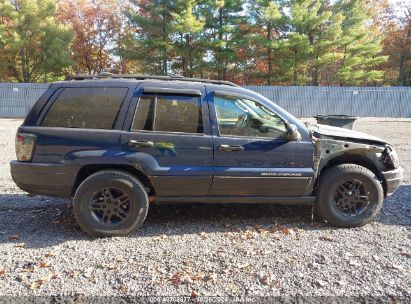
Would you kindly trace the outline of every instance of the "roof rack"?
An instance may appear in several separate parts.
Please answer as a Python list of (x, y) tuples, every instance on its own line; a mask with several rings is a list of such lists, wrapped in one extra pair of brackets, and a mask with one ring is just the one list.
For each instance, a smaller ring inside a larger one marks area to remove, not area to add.
[(134, 74), (136, 75), (126, 74), (114, 74), (105, 72), (100, 74), (92, 75), (72, 75), (74, 76), (68, 75), (66, 76), (65, 80), (75, 80), (98, 79), (129, 79), (144, 80), (148, 79), (173, 81), (175, 80), (180, 81), (195, 82), (199, 82), (215, 84), (226, 85), (238, 87), (239, 86), (229, 81), (220, 80), (216, 80), (197, 78), (191, 78), (180, 76), (170, 76), (150, 75)]

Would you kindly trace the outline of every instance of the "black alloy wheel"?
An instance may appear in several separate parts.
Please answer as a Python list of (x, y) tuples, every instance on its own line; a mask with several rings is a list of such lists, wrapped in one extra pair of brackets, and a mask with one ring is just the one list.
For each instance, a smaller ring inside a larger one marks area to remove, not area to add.
[(315, 203), (315, 207), (322, 219), (328, 223), (340, 227), (360, 227), (374, 220), (378, 215), (383, 205), (384, 195), (383, 183), (375, 173), (367, 168), (356, 164), (351, 164), (347, 163), (333, 166), (324, 170), (320, 175), (320, 179), (316, 189), (317, 198)]
[(344, 181), (337, 185), (336, 189), (334, 193), (334, 205), (343, 215), (348, 216), (356, 216), (364, 212), (369, 205), (370, 201), (369, 193), (366, 189), (365, 185), (360, 181), (355, 179), (350, 181)]
[(138, 229), (144, 221), (148, 211), (149, 203), (147, 189), (136, 176), (124, 171), (116, 170), (103, 170), (95, 173), (86, 178), (80, 185), (76, 191), (73, 201), (73, 210), (77, 221), (83, 230), (92, 236), (100, 237), (113, 236), (122, 236), (127, 235)]
[(90, 200), (89, 209), (90, 207), (90, 212), (94, 220), (101, 224), (111, 226), (115, 226), (125, 222), (129, 218), (131, 209), (132, 207), (129, 196), (121, 190), (116, 188), (104, 188), (94, 193)]

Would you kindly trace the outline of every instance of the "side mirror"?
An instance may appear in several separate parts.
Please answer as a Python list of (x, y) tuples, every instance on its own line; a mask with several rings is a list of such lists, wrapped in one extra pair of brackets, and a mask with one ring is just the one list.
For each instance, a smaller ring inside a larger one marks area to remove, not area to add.
[(287, 140), (290, 141), (299, 141), (303, 138), (298, 130), (297, 126), (293, 124), (290, 124), (286, 123), (287, 135)]

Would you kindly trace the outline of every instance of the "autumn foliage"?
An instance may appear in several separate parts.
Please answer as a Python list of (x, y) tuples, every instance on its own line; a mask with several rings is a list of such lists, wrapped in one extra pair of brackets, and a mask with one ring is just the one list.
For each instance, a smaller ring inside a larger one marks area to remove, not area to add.
[(224, 79), (241, 84), (284, 85), (411, 85), (411, 5), (393, 5), (389, 0), (341, 0), (333, 1), (311, 0), (89, 0), (0, 0), (0, 79), (5, 81), (35, 82), (56, 80), (69, 73), (97, 74), (106, 71), (117, 73), (178, 74), (182, 76)]

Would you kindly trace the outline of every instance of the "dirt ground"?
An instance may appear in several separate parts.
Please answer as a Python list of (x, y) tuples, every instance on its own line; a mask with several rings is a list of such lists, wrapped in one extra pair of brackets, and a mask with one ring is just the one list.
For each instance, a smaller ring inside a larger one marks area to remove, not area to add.
[[(188, 204), (165, 206), (151, 206), (146, 221), (138, 232), (123, 238), (92, 239), (81, 230), (75, 221), (69, 201), (40, 196), (30, 197), (16, 187), (10, 177), (9, 161), (15, 158), (14, 147), (14, 135), (21, 120), (0, 120), (0, 296), (10, 296), (15, 300), (27, 296), (48, 296), (58, 303), (67, 297), (74, 299), (105, 296), (138, 297), (140, 302), (161, 300), (160, 296), (179, 296), (173, 302), (185, 301), (190, 298), (202, 302), (221, 301), (260, 301), (262, 297), (297, 296), (304, 302), (324, 302), (322, 296), (345, 302), (357, 302), (359, 297), (366, 300), (374, 298), (384, 302), (411, 303), (411, 185), (407, 180), (394, 195), (386, 200), (383, 210), (376, 221), (361, 228), (339, 229), (311, 220), (311, 207), (301, 206), (207, 204), (203, 205)], [(399, 154), (408, 179), (411, 175), (411, 120), (373, 119), (359, 119), (354, 128), (382, 138), (392, 143)]]

